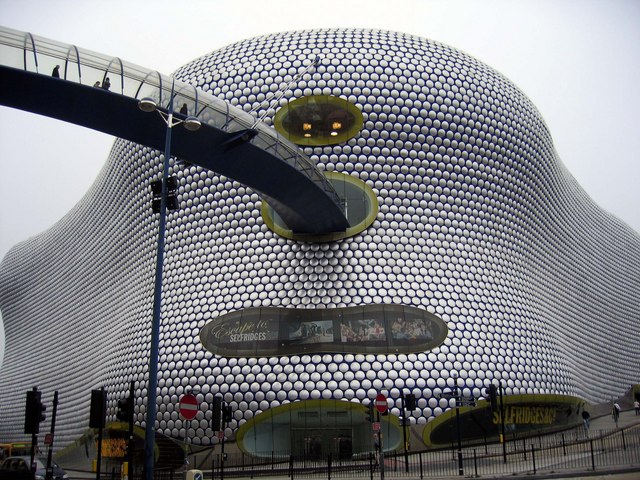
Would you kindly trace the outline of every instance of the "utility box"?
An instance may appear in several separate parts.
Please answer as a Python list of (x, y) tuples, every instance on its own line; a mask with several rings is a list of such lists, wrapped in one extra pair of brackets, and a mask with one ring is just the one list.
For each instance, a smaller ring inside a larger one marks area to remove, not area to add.
[(186, 480), (203, 480), (203, 474), (201, 470), (197, 470), (196, 469), (192, 470), (188, 470), (186, 473)]

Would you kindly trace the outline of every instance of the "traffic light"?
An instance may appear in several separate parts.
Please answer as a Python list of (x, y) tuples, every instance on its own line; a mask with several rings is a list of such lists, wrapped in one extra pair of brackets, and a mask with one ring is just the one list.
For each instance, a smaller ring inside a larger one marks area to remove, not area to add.
[(411, 411), (415, 410), (416, 408), (416, 399), (414, 394), (406, 394), (405, 397), (405, 406), (406, 410)]
[(491, 408), (493, 412), (497, 412), (499, 409), (499, 407), (497, 395), (497, 386), (493, 384), (490, 384), (487, 390), (489, 396)]
[[(176, 176), (171, 176), (167, 178), (167, 210), (176, 210), (179, 208), (179, 204), (177, 195), (178, 183)], [(162, 193), (162, 180), (157, 180), (151, 183), (151, 189), (153, 194), (152, 209), (154, 213), (160, 213), (160, 205)]]
[(231, 406), (227, 405), (226, 405), (222, 407), (222, 420), (226, 423), (231, 422), (233, 418), (232, 415), (232, 410)]
[(167, 208), (170, 210), (176, 210), (179, 208), (179, 204), (177, 195), (178, 183), (176, 176), (171, 176), (167, 178), (167, 187), (168, 191), (167, 196)]
[(117, 419), (123, 422), (129, 423), (132, 417), (133, 413), (133, 401), (132, 397), (122, 398), (122, 399), (118, 400), (117, 411), (116, 415)]
[(41, 422), (45, 420), (46, 417), (44, 413), (46, 410), (46, 405), (42, 404), (41, 399), (41, 392), (37, 390), (37, 387), (33, 387), (33, 389), (27, 392), (26, 400), (24, 434), (39, 434), (39, 426)]
[(90, 420), (89, 424), (90, 428), (105, 428), (106, 401), (106, 393), (104, 389), (91, 390)]
[(369, 422), (370, 423), (374, 422), (375, 417), (374, 416), (374, 406), (372, 402), (371, 402), (367, 405), (367, 409), (365, 413), (365, 420)]
[(213, 408), (212, 417), (212, 423), (211, 427), (213, 431), (220, 431), (221, 421), (222, 398), (218, 396), (213, 397), (213, 401), (212, 410)]

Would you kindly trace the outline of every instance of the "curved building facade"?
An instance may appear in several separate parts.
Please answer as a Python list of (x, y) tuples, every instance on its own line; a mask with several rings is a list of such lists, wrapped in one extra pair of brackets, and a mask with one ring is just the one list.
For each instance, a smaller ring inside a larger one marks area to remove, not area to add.
[[(402, 393), (414, 393), (418, 401), (410, 420), (421, 425), (450, 406), (436, 395), (457, 380), (467, 395), (481, 396), (488, 383), (501, 379), (508, 394), (546, 393), (577, 396), (593, 402), (608, 400), (640, 380), (640, 274), (640, 235), (595, 204), (562, 165), (541, 115), (521, 91), (495, 70), (462, 52), (430, 40), (388, 31), (331, 29), (272, 34), (236, 43), (186, 64), (174, 75), (251, 113), (293, 140), (323, 171), (343, 173), (360, 180), (375, 193), (378, 205), (366, 228), (345, 238), (299, 238), (277, 229), (259, 195), (230, 179), (171, 158), (171, 173), (178, 177), (180, 209), (168, 214), (161, 316), (157, 427), (160, 433), (206, 445), (214, 442), (205, 405), (192, 423), (181, 420), (176, 405), (187, 388), (198, 390), (207, 403), (220, 394), (235, 412), (229, 431), (271, 409), (300, 400), (332, 399), (360, 402), (384, 391), (390, 401), (392, 415), (400, 415)], [(15, 394), (38, 384), (47, 402), (55, 389), (61, 393), (56, 438), (60, 447), (78, 437), (88, 426), (90, 389), (105, 385), (109, 396), (108, 416), (114, 420), (117, 401), (135, 380), (137, 424), (144, 424), (158, 219), (152, 212), (150, 184), (161, 174), (162, 153), (118, 139), (99, 177), (81, 202), (51, 229), (14, 247), (0, 263), (0, 305), (6, 333), (6, 352), (0, 375), (0, 437), (21, 439), (23, 411), (10, 406)], [(431, 313), (445, 322), (448, 330), (444, 343), (428, 351), (373, 353), (347, 347), (343, 352), (290, 353), (279, 356), (216, 356), (203, 347), (199, 334), (210, 321), (246, 309), (331, 310), (362, 306), (405, 306)], [(350, 104), (337, 112), (361, 112), (348, 118), (318, 105), (330, 97)], [(331, 122), (323, 137), (314, 137), (316, 120)], [(295, 107), (304, 104), (299, 131), (294, 131)], [(345, 122), (352, 122), (333, 142), (331, 133)]]

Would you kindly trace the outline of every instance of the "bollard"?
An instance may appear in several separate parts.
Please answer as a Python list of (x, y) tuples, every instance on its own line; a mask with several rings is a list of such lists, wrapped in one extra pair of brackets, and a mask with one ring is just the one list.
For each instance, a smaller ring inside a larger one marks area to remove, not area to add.
[(202, 480), (203, 478), (203, 472), (200, 470), (194, 469), (192, 470), (188, 470), (185, 475), (186, 479), (187, 480)]

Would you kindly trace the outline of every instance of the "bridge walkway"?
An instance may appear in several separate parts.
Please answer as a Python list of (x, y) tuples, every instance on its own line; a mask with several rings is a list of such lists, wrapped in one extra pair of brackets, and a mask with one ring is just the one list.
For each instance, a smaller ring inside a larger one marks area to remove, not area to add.
[(196, 133), (175, 127), (172, 133), (171, 154), (193, 164), (226, 176), (254, 190), (267, 201), (294, 232), (316, 234), (344, 231), (349, 226), (336, 191), (315, 164), (296, 146), (283, 138), (272, 128), (259, 122), (251, 115), (225, 101), (189, 84), (113, 57), (0, 26), (0, 104), (80, 125), (164, 151), (167, 124), (157, 115), (150, 115), (138, 109), (139, 99), (152, 98), (162, 112), (175, 111), (176, 118), (196, 117), (203, 125)]

